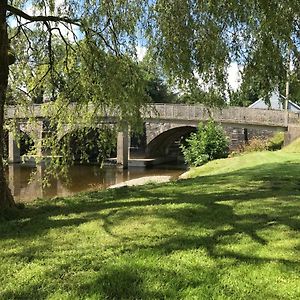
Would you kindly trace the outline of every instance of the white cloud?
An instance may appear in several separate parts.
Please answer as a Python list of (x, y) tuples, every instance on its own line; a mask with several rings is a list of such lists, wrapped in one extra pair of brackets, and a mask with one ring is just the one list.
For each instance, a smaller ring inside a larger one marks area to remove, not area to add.
[(147, 48), (143, 46), (139, 46), (139, 44), (136, 48), (136, 52), (138, 61), (142, 61), (145, 56), (147, 52)]
[(241, 74), (242, 70), (243, 72), (243, 66), (239, 65), (235, 62), (234, 62), (230, 64), (227, 71), (228, 75), (228, 81), (229, 85), (232, 90), (237, 90), (240, 86), (242, 81)]

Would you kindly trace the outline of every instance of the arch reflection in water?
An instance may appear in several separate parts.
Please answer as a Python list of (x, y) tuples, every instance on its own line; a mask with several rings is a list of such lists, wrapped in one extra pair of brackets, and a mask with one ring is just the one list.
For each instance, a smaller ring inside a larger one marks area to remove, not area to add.
[(145, 176), (169, 175), (175, 178), (179, 176), (183, 172), (182, 168), (178, 169), (173, 166), (162, 166), (158, 168), (144, 169), (146, 168), (132, 168), (125, 170), (110, 166), (100, 168), (99, 166), (83, 165), (72, 166), (69, 171), (68, 180), (50, 178), (49, 182), (50, 186), (43, 187), (42, 180), (45, 174), (45, 167), (41, 165), (34, 167), (16, 164), (8, 165), (7, 172), (7, 177), (9, 180), (9, 186), (15, 199), (19, 202), (30, 202), (37, 198), (51, 198), (57, 196), (68, 196), (82, 191), (97, 190), (103, 189), (109, 186), (129, 180)]

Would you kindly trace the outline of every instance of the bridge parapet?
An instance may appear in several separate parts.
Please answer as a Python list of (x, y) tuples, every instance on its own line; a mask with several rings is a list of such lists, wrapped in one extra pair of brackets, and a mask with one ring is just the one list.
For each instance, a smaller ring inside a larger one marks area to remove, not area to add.
[[(145, 118), (158, 119), (178, 120), (203, 121), (207, 121), (211, 118), (218, 122), (222, 123), (262, 125), (273, 126), (286, 127), (286, 113), (283, 111), (273, 110), (257, 109), (242, 107), (213, 108), (208, 108), (202, 105), (191, 105), (169, 104), (157, 104), (150, 107), (153, 108), (148, 111), (148, 115), (144, 115)], [(290, 112), (288, 116), (288, 124), (300, 124), (300, 114)]]
[[(202, 105), (163, 104), (157, 104), (153, 105), (149, 105), (143, 115), (143, 119), (159, 119), (174, 120), (207, 121), (211, 118), (218, 122), (230, 124), (261, 125), (287, 127), (286, 120), (286, 115), (285, 111), (248, 108), (244, 107), (209, 108)], [(8, 106), (6, 109), (6, 118), (28, 118), (32, 117), (39, 118), (46, 118), (49, 111), (44, 109), (48, 104), (43, 104), (41, 105), (33, 105), (26, 108), (17, 106)], [(300, 125), (300, 114), (298, 113), (288, 112), (288, 125)], [(93, 112), (93, 106), (88, 104), (87, 111)], [(75, 109), (75, 105), (70, 104), (70, 110)]]
[(36, 118), (43, 118), (47, 116), (44, 112), (44, 106), (46, 105), (36, 104), (35, 104), (27, 106), (21, 105), (18, 106), (12, 105), (7, 106), (5, 111), (5, 115), (7, 119), (11, 119), (15, 118), (20, 119), (28, 119), (33, 117)]

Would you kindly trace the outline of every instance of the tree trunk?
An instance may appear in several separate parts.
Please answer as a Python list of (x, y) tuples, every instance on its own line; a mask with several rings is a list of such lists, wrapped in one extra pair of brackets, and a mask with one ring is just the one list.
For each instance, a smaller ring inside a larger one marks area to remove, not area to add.
[(8, 39), (6, 18), (7, 8), (7, 0), (1, 0), (0, 3), (0, 211), (7, 207), (11, 207), (16, 206), (12, 195), (7, 183), (5, 176), (5, 169), (3, 164), (4, 146), (4, 109), (6, 98), (6, 94), (8, 82), (9, 67), (8, 64)]

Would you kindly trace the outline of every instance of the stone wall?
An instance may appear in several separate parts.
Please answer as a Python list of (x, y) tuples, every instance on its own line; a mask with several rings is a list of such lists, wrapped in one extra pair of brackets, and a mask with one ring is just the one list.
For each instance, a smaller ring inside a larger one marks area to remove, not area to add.
[(267, 139), (273, 136), (277, 130), (272, 128), (268, 129), (264, 128), (245, 128), (230, 126), (228, 126), (224, 128), (224, 129), (229, 139), (230, 145), (229, 143), (230, 150), (236, 150), (240, 146), (254, 138), (265, 139)]
[[(184, 133), (188, 133), (188, 128), (190, 128), (190, 132), (193, 132), (197, 128), (198, 122), (175, 123), (169, 122), (160, 122), (157, 120), (153, 120), (153, 121), (145, 123), (146, 137), (148, 148), (148, 153), (156, 153), (167, 154), (167, 150), (169, 146), (172, 142), (172, 136), (178, 138), (180, 132)], [(279, 131), (279, 127), (264, 127), (260, 126), (254, 127), (243, 127), (239, 126), (222, 124), (223, 127), (229, 139), (230, 150), (235, 150), (241, 145), (253, 138), (267, 139), (273, 136), (275, 132)], [(176, 135), (175, 130), (179, 133)], [(182, 130), (185, 128), (187, 130)]]
[(284, 144), (285, 146), (289, 144), (296, 139), (300, 137), (300, 126), (294, 126), (290, 125), (287, 132), (285, 132)]
[(206, 121), (212, 118), (218, 122), (230, 124), (241, 124), (248, 125), (246, 124), (273, 126), (286, 126), (287, 118), (289, 124), (300, 124), (300, 114), (291, 112), (288, 115), (288, 119), (285, 112), (277, 110), (257, 109), (242, 107), (211, 108), (206, 107), (202, 105), (189, 105), (167, 104), (157, 104), (152, 106), (152, 110), (149, 110), (147, 114), (144, 115), (144, 118), (161, 119), (185, 120)]

